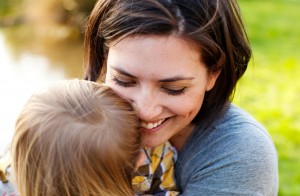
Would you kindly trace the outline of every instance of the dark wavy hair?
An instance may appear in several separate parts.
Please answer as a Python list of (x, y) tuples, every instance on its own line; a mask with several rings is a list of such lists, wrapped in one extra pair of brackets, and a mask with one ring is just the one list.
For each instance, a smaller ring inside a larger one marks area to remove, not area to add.
[(202, 60), (207, 67), (209, 73), (220, 73), (214, 87), (210, 91), (206, 92), (203, 104), (199, 112), (193, 121), (194, 122), (200, 119), (213, 119), (220, 114), (232, 99), (237, 82), (246, 70), (249, 61), (251, 57), (251, 51), (246, 33), (242, 21), (238, 4), (236, 0), (133, 0), (99, 0), (96, 4), (87, 22), (84, 44), (84, 61), (86, 68), (85, 79), (95, 81), (105, 75), (106, 71), (106, 63), (109, 47), (126, 37), (136, 35), (156, 35), (167, 36), (171, 35), (176, 36), (196, 45), (200, 50)]

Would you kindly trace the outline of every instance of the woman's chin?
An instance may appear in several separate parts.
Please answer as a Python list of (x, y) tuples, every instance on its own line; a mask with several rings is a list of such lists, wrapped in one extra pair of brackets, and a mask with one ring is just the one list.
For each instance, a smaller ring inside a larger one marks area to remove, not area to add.
[(147, 147), (156, 147), (166, 142), (168, 140), (163, 140), (163, 138), (159, 137), (160, 138), (154, 137), (148, 137), (150, 136), (143, 135), (142, 137), (143, 145)]

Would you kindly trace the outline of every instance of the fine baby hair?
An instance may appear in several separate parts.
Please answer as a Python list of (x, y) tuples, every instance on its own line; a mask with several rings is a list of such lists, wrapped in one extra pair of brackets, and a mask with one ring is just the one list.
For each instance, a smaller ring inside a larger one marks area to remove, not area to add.
[(12, 149), (13, 164), (12, 165), (18, 190), (21, 196), (38, 196), (42, 195), (53, 196), (62, 195), (66, 196), (77, 195), (85, 196), (90, 195), (133, 195), (131, 184), (137, 155), (141, 147), (137, 116), (130, 104), (112, 92), (109, 87), (93, 82), (75, 79), (62, 81), (53, 84), (47, 90), (33, 95), (23, 109), (16, 122), (16, 130), (13, 138)]

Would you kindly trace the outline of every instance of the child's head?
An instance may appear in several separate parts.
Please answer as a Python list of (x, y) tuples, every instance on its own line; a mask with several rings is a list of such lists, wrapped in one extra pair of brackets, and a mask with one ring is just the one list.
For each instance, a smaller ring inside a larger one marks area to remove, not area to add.
[(23, 109), (16, 122), (16, 131), (12, 143), (13, 165), (18, 189), (21, 196), (54, 195), (133, 195), (131, 187), (132, 175), (136, 158), (141, 145), (137, 119), (134, 111), (130, 104), (113, 93), (108, 87), (84, 80), (70, 80), (56, 83), (46, 91), (33, 95)]

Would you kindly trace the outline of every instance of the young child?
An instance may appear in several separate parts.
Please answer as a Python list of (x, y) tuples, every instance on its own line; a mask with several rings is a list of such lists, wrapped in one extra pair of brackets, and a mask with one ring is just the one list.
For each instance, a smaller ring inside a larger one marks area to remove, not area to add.
[[(23, 109), (16, 123), (16, 131), (13, 138), (11, 153), (13, 162), (12, 166), (19, 195), (25, 196), (80, 195), (84, 196), (93, 195), (131, 195), (135, 193), (142, 194), (154, 194), (171, 195), (176, 192), (167, 191), (176, 188), (173, 178), (174, 154), (168, 143), (153, 149), (143, 148), (145, 153), (150, 154), (152, 160), (148, 159), (144, 162), (142, 156), (138, 155), (142, 146), (139, 131), (139, 122), (131, 105), (113, 93), (108, 87), (92, 82), (81, 80), (70, 80), (56, 83), (47, 90), (33, 95)], [(136, 170), (137, 157), (141, 157), (138, 162), (143, 162), (143, 166)]]

